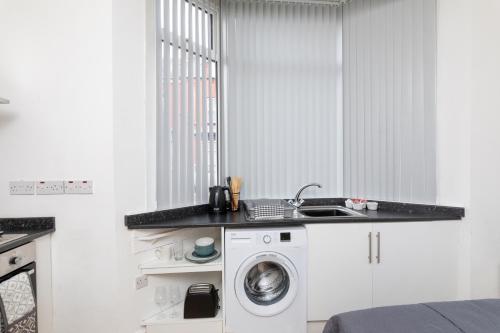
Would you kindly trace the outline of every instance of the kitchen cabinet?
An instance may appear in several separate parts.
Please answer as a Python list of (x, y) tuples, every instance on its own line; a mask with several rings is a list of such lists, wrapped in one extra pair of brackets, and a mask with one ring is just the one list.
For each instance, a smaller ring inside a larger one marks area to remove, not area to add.
[(307, 224), (309, 250), (308, 261), (308, 321), (315, 321), (327, 320), (334, 314), (358, 309), (372, 307), (372, 267), (369, 263), (369, 241), (368, 237), (372, 231), (372, 224), (367, 224)]
[(440, 222), (386, 223), (374, 224), (375, 238), (380, 232), (380, 264), (373, 265), (373, 306), (382, 306), (413, 303), (452, 300), (456, 299), (458, 294), (458, 276), (459, 230), (460, 224), (452, 221)]
[(311, 224), (307, 225), (309, 243), (308, 300), (308, 321), (323, 321), (338, 313), (378, 306), (435, 301), (455, 300), (458, 295), (458, 276), (459, 224), (455, 221), (438, 222), (384, 223)]

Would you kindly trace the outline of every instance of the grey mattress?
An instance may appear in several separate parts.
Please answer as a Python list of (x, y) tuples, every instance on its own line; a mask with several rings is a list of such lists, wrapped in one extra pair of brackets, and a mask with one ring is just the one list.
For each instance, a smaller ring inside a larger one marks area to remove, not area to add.
[(500, 333), (500, 299), (462, 301), (383, 307), (345, 313), (334, 316), (326, 324), (323, 333)]

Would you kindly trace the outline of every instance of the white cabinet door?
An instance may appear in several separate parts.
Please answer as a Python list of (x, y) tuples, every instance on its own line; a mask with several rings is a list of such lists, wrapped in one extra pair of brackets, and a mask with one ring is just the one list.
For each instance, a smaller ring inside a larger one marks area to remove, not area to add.
[(348, 311), (372, 307), (372, 266), (369, 262), (369, 235), (372, 230), (372, 224), (354, 223), (356, 224), (307, 224), (308, 238), (308, 321), (320, 321), (329, 319), (332, 315)]
[(377, 234), (380, 233), (380, 264), (375, 262), (373, 266), (373, 306), (380, 306), (406, 304), (435, 301), (457, 300), (458, 294), (459, 229), (461, 225), (455, 221), (437, 222), (387, 223), (374, 224), (374, 253), (377, 254)]

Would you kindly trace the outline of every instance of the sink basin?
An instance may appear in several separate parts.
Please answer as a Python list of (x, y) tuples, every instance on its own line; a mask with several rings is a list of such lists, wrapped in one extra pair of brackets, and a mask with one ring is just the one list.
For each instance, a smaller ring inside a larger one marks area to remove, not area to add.
[(297, 209), (297, 218), (314, 219), (333, 219), (338, 218), (361, 217), (367, 217), (362, 214), (347, 208), (340, 206), (304, 206)]

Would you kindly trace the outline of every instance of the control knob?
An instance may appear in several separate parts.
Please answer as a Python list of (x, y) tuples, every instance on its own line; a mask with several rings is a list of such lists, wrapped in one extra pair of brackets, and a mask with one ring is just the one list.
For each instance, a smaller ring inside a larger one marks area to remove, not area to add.
[(266, 244), (270, 244), (272, 239), (271, 240), (271, 236), (269, 235), (264, 235), (263, 238), (263, 242)]
[(18, 256), (14, 256), (9, 259), (9, 264), (11, 265), (15, 265), (19, 264), (22, 260), (22, 258)]

